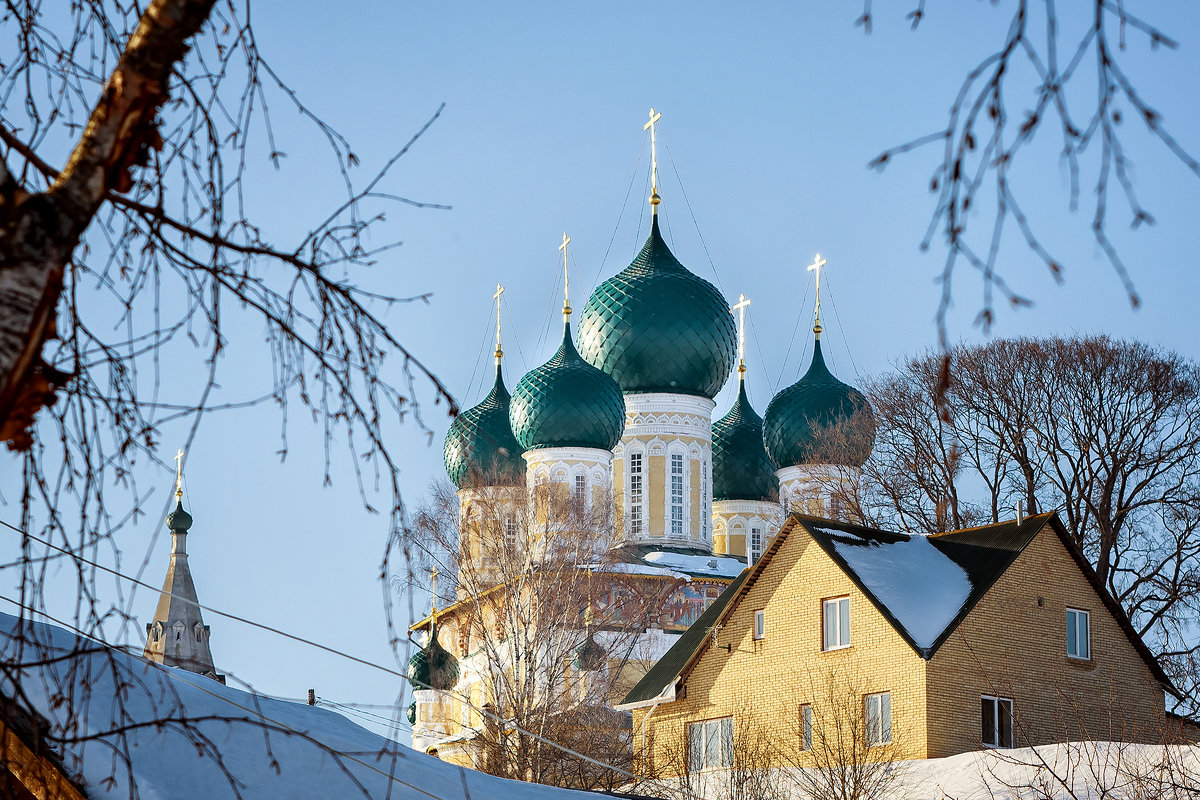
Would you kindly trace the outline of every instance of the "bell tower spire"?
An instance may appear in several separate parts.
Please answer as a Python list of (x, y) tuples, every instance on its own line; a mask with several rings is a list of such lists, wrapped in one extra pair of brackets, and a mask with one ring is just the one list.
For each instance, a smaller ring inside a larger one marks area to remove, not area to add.
[(147, 639), (143, 654), (143, 658), (169, 666), (177, 666), (206, 676), (224, 683), (226, 677), (216, 672), (209, 644), (210, 628), (204, 623), (189, 565), (186, 547), (186, 537), (193, 523), (193, 517), (182, 508), (182, 469), (183, 451), (179, 450), (175, 458), (177, 465), (175, 498), (176, 508), (166, 516), (166, 524), (172, 539), (169, 565), (153, 620), (146, 625)]

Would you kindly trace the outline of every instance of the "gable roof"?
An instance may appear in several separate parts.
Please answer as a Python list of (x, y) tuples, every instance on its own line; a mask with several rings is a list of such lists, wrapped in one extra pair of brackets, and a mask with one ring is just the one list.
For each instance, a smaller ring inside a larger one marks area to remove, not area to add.
[(685, 668), (699, 651), (708, 637), (709, 630), (718, 620), (746, 581), (751, 571), (747, 568), (727, 587), (651, 668), (616, 707), (621, 709), (646, 704), (658, 698), (666, 688), (673, 685)]
[[(1170, 692), (1177, 693), (1168, 676), (1135, 630), (1120, 605), (1113, 599), (1054, 512), (996, 524), (927, 536), (884, 531), (813, 517), (792, 514), (755, 565), (745, 571), (681, 637), (630, 692), (620, 705), (634, 707), (652, 702), (688, 673), (708, 641), (709, 628), (727, 619), (796, 528), (802, 529), (820, 546), (920, 657), (929, 660), (1043, 528), (1050, 526), (1152, 674)], [(911, 580), (915, 572), (927, 578), (918, 585)]]

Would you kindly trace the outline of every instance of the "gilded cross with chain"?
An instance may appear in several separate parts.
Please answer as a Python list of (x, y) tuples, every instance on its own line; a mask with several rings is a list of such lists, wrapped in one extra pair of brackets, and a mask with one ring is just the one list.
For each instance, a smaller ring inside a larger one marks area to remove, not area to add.
[(818, 252), (814, 259), (814, 263), (808, 266), (807, 271), (816, 271), (816, 295), (815, 318), (814, 332), (818, 337), (822, 331), (820, 320), (820, 284), (821, 268), (827, 263), (827, 259), (823, 259)]
[(502, 285), (498, 282), (496, 291), (492, 298), (496, 301), (496, 345), (495, 356), (498, 365), (503, 355), (501, 344), (501, 297), (505, 290)]
[(739, 316), (738, 337), (738, 349), (739, 367), (738, 365), (739, 379), (746, 371), (744, 360), (745, 336), (745, 310), (752, 302), (742, 294), (739, 297), (739, 302), (731, 307), (731, 311), (737, 311)]
[(176, 495), (177, 499), (181, 499), (183, 494), (182, 489), (182, 459), (184, 455), (184, 451), (179, 449), (175, 458), (177, 465), (177, 478)]
[(564, 305), (563, 312), (564, 316), (569, 316), (572, 312), (569, 302), (569, 272), (567, 247), (571, 240), (564, 231), (562, 241), (558, 248), (563, 254), (564, 276)]
[(650, 130), (651, 144), (652, 194), (651, 193), (650, 203), (652, 207), (652, 214), (657, 215), (657, 207), (661, 201), (661, 199), (657, 191), (657, 171), (656, 148), (656, 123), (660, 120), (662, 115), (652, 107), (649, 112), (649, 120), (644, 126), (644, 130)]

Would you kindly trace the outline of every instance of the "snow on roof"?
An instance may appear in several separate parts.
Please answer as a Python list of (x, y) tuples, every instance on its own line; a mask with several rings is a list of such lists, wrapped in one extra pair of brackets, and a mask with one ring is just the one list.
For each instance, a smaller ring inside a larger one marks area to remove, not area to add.
[(637, 563), (624, 563), (594, 565), (593, 568), (609, 573), (631, 574), (638, 575), (655, 575), (685, 580), (690, 577), (686, 574), (669, 568)]
[(876, 599), (887, 608), (920, 649), (928, 650), (959, 614), (972, 590), (972, 584), (965, 570), (932, 545), (927, 536), (895, 534), (895, 542), (855, 535), (849, 531), (806, 524), (809, 529), (827, 535), (836, 552)]
[(710, 575), (715, 577), (728, 578), (736, 578), (747, 565), (742, 559), (722, 556), (700, 555), (686, 555), (672, 552), (654, 551), (644, 554), (643, 560), (650, 563), (686, 572), (692, 575)]
[[(51, 724), (49, 735), (67, 740), (64, 759), (67, 770), (84, 778), (90, 798), (125, 799), (135, 795), (146, 800), (221, 800), (238, 797), (284, 797), (294, 800), (365, 797), (386, 797), (408, 800), (479, 798), (499, 800), (569, 800), (593, 796), (579, 792), (502, 779), (457, 767), (376, 735), (328, 709), (259, 696), (177, 668), (164, 667), (78, 637), (56, 626), (25, 623), (23, 640), (14, 635), (21, 623), (12, 615), (0, 614), (0, 660), (10, 664), (40, 661), (20, 674), (20, 691)], [(56, 660), (37, 658), (44, 654), (71, 655)], [(183, 719), (191, 719), (192, 735), (184, 731)], [(128, 766), (121, 762), (123, 752), (131, 757)], [(114, 700), (119, 686), (124, 702)]]

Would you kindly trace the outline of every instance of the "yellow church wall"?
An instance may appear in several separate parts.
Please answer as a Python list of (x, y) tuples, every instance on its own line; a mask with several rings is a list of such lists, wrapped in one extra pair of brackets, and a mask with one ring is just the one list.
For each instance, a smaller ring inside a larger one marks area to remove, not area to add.
[[(1013, 698), (1015, 746), (1023, 746), (1085, 738), (1156, 742), (1163, 719), (1162, 689), (1049, 524), (1045, 526), (930, 660), (928, 671), (929, 718), (928, 723), (929, 757), (939, 757), (980, 747), (980, 695)], [(1068, 607), (1090, 612), (1091, 659), (1083, 661), (1066, 656), (1066, 611)]]
[[(634, 731), (645, 721), (655, 768), (671, 771), (684, 765), (687, 723), (728, 716), (734, 717), (735, 734), (768, 737), (799, 754), (798, 722), (801, 704), (812, 704), (815, 720), (833, 718), (834, 700), (845, 701), (855, 715), (862, 713), (865, 694), (890, 691), (894, 737), (891, 749), (898, 757), (919, 758), (926, 752), (925, 719), (926, 685), (925, 664), (815, 542), (798, 528), (787, 539), (724, 623), (715, 648), (710, 638), (685, 679), (679, 700), (661, 704), (647, 720), (648, 708), (634, 710)], [(848, 595), (851, 605), (851, 645), (843, 649), (823, 652), (821, 600)], [(754, 611), (766, 610), (764, 639), (753, 639)]]

